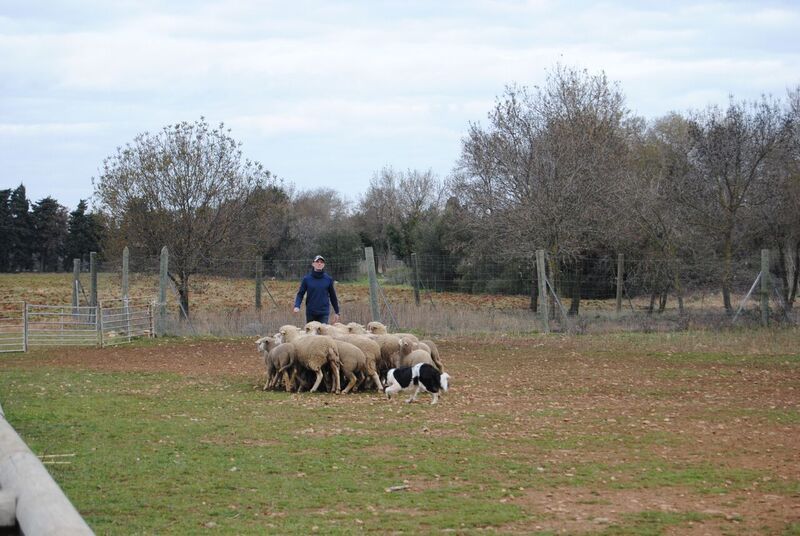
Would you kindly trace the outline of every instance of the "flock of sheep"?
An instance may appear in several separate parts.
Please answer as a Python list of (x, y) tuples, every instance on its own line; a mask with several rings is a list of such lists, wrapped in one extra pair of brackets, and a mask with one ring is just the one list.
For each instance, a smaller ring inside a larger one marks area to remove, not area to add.
[(390, 369), (427, 363), (443, 373), (443, 365), (436, 345), (431, 340), (420, 340), (411, 333), (388, 333), (386, 326), (379, 322), (369, 322), (366, 327), (356, 323), (330, 325), (310, 321), (304, 328), (288, 325), (282, 326), (277, 334), (260, 338), (256, 342), (259, 353), (263, 356), (266, 368), (266, 379), (264, 390), (277, 388), (282, 384), (286, 391), (303, 391), (311, 384), (310, 392), (316, 391), (324, 381), (328, 391), (346, 393), (360, 389), (384, 390), (382, 380)]

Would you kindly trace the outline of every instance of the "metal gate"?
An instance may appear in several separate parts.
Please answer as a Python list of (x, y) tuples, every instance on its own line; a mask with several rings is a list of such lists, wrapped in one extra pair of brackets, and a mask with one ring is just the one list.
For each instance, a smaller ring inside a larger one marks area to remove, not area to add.
[(153, 303), (144, 300), (120, 299), (122, 300), (105, 300), (101, 302), (100, 311), (101, 312), (99, 333), (101, 346), (108, 346), (131, 342), (135, 337), (151, 337), (153, 332)]
[(153, 304), (145, 300), (122, 299), (101, 302), (100, 306), (42, 305), (19, 302), (0, 302), (0, 352), (25, 352), (32, 346), (105, 346), (131, 342), (135, 337), (153, 337)]
[(26, 311), (26, 334), (27, 346), (98, 345), (98, 338), (97, 307), (91, 306), (60, 306), (27, 304)]
[(25, 302), (0, 302), (0, 353), (5, 352), (22, 352), (26, 351), (25, 325)]

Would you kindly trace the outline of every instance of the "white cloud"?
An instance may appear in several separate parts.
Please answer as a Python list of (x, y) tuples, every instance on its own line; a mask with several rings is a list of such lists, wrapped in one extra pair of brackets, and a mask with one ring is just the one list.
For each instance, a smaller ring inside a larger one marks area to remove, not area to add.
[[(143, 130), (155, 131), (167, 124), (204, 116), (230, 125), (252, 156), (289, 178), (365, 177), (382, 165), (434, 167), (441, 176), (448, 172), (458, 152), (458, 141), (471, 121), (482, 122), (507, 83), (539, 84), (556, 62), (605, 72), (620, 83), (633, 111), (647, 117), (727, 102), (727, 94), (750, 99), (765, 91), (779, 95), (800, 81), (800, 46), (794, 30), (800, 23), (798, 6), (788, 2), (671, 2), (666, 4), (621, 2), (582, 2), (565, 4), (548, 0), (357, 2), (231, 0), (227, 1), (143, 0), (106, 3), (95, 0), (34, 0), (0, 8), (0, 134), (7, 143), (0, 156), (21, 180), (34, 173), (82, 182), (109, 152)], [(59, 155), (51, 162), (29, 163), (49, 150)], [(306, 151), (313, 149), (317, 157), (309, 160)], [(65, 150), (67, 140), (77, 145)]]

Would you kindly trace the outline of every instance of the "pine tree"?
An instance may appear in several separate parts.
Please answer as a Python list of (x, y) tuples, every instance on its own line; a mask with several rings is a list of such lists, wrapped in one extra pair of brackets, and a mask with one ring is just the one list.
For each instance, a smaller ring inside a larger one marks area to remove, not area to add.
[(10, 248), (10, 270), (16, 271), (30, 270), (33, 264), (33, 249), (32, 240), (34, 235), (29, 210), (29, 203), (24, 185), (20, 184), (11, 194), (9, 201), (9, 206), (11, 230), (9, 234)]
[(12, 233), (13, 229), (12, 224), (10, 208), (10, 199), (12, 191), (11, 189), (0, 190), (0, 272), (6, 272), (10, 271), (12, 244)]
[(98, 217), (94, 214), (86, 214), (87, 204), (82, 198), (75, 211), (70, 212), (68, 222), (68, 233), (66, 241), (64, 264), (68, 271), (72, 265), (72, 259), (79, 258), (83, 262), (87, 261), (91, 251), (99, 252), (102, 235), (102, 226)]
[(35, 253), (38, 258), (39, 266), (42, 271), (57, 271), (64, 253), (67, 234), (67, 209), (61, 205), (54, 199), (48, 196), (34, 204), (31, 215), (33, 227), (35, 231), (34, 240)]

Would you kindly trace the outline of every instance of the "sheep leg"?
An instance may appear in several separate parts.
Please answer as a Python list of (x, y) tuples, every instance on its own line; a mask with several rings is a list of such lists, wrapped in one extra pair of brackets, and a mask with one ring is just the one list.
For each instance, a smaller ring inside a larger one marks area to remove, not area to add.
[(335, 392), (340, 394), (341, 390), (341, 386), (339, 377), (340, 371), (339, 364), (335, 362), (331, 362), (331, 365), (334, 383)]
[(373, 372), (371, 376), (372, 381), (375, 383), (375, 388), (379, 390), (380, 390), (383, 384), (382, 384), (379, 376), (377, 372)]
[(272, 365), (268, 365), (266, 369), (266, 381), (263, 390), (267, 391), (266, 390), (274, 386), (275, 381), (275, 377), (277, 376), (275, 369)]
[(342, 390), (342, 394), (346, 394), (353, 388), (357, 381), (356, 375), (349, 371), (345, 371), (344, 374), (348, 377), (349, 381), (346, 387)]
[[(297, 378), (299, 370), (298, 368), (293, 368), (289, 381), (289, 384), (288, 389), (291, 390), (295, 384), (295, 381)], [(298, 392), (301, 392), (303, 386), (298, 383)]]
[[(315, 371), (316, 375), (316, 380), (313, 386), (309, 392), (315, 392), (319, 386), (322, 381), (323, 377), (323, 372), (319, 369)], [(337, 374), (338, 376), (338, 372), (337, 370)]]
[[(283, 371), (283, 381), (284, 387), (286, 392), (290, 392), (293, 386), (293, 382), (291, 379), (290, 375), (287, 371)], [(276, 383), (277, 385), (277, 380)]]
[(439, 393), (435, 392), (433, 393), (432, 394), (432, 398), (431, 405), (433, 405), (437, 403), (438, 398), (438, 394)]

